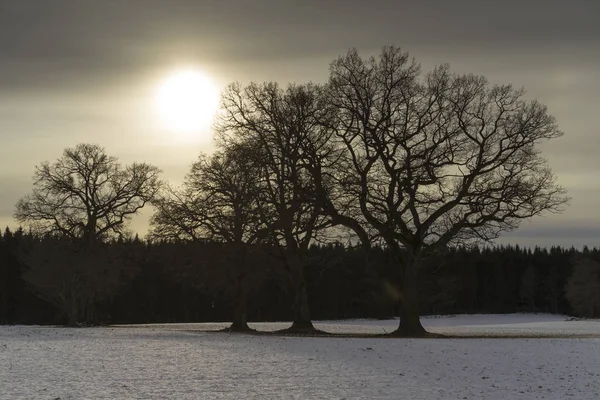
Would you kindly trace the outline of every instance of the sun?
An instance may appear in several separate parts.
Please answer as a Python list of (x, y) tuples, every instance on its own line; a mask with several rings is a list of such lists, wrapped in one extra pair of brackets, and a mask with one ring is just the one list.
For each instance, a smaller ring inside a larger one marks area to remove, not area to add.
[(219, 98), (219, 91), (215, 84), (203, 73), (193, 70), (182, 70), (172, 74), (161, 83), (157, 92), (157, 105), (160, 116), (167, 129), (180, 133), (191, 135), (209, 129), (218, 110)]

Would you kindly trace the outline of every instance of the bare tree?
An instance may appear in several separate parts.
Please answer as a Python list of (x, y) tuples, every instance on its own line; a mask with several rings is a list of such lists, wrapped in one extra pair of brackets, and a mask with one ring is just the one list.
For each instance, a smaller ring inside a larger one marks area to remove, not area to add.
[(242, 142), (253, 144), (260, 169), (260, 191), (257, 196), (261, 220), (265, 227), (265, 235), (288, 270), (295, 290), (294, 315), (291, 330), (309, 331), (314, 329), (310, 316), (305, 266), (302, 256), (316, 239), (319, 233), (331, 223), (321, 213), (323, 206), (316, 195), (314, 177), (306, 166), (324, 158), (327, 146), (323, 136), (323, 126), (319, 123), (326, 109), (323, 104), (322, 87), (314, 84), (300, 85), (290, 85), (284, 89), (273, 83), (254, 84), (244, 87), (233, 83), (223, 94), (223, 112), (217, 125), (221, 144), (226, 147)]
[(417, 277), (422, 258), (431, 252), (449, 245), (479, 240), (492, 240), (502, 232), (516, 228), (521, 220), (549, 211), (558, 212), (568, 199), (537, 148), (541, 142), (561, 136), (554, 119), (539, 102), (522, 100), (524, 92), (508, 85), (492, 86), (481, 76), (451, 74), (447, 66), (442, 66), (421, 77), (419, 66), (398, 48), (388, 47), (376, 58), (362, 59), (355, 49), (333, 62), (328, 87), (328, 102), (336, 111), (336, 118), (327, 120), (327, 128), (335, 131), (338, 147), (343, 152), (331, 174), (345, 195), (341, 208), (332, 203), (334, 212), (345, 214), (347, 226), (360, 225), (371, 230), (393, 253), (403, 278), (400, 290), (401, 318), (397, 334), (415, 336), (426, 334), (419, 320)]
[(17, 203), (15, 218), (38, 233), (57, 233), (75, 239), (80, 239), (87, 243), (113, 235), (119, 235), (123, 233), (128, 220), (149, 202), (155, 195), (161, 185), (158, 168), (144, 163), (137, 163), (122, 167), (116, 158), (107, 155), (101, 146), (90, 144), (80, 144), (73, 148), (66, 149), (61, 157), (54, 163), (45, 162), (36, 167), (34, 175), (34, 186), (33, 193), (24, 197)]
[(48, 246), (48, 241), (32, 246), (31, 253), (21, 255), (28, 268), (26, 280), (31, 282), (39, 295), (55, 303), (68, 315), (69, 324), (80, 322), (93, 323), (93, 309), (95, 302), (111, 296), (120, 285), (119, 279), (124, 277), (117, 261), (107, 259), (103, 239), (124, 235), (127, 221), (155, 196), (161, 185), (158, 175), (160, 171), (154, 166), (136, 163), (123, 167), (118, 163), (116, 158), (108, 156), (100, 145), (80, 144), (73, 148), (68, 148), (55, 163), (44, 162), (35, 169), (33, 193), (24, 197), (17, 203), (15, 218), (37, 234), (61, 239), (56, 242), (57, 247)]
[(181, 189), (169, 189), (154, 202), (157, 210), (151, 220), (150, 238), (191, 241), (203, 239), (231, 244), (233, 251), (228, 260), (233, 268), (223, 267), (227, 272), (229, 284), (234, 298), (234, 309), (231, 330), (238, 331), (248, 330), (246, 315), (246, 300), (250, 288), (258, 276), (258, 266), (249, 261), (257, 250), (254, 245), (259, 239), (262, 225), (258, 208), (258, 195), (260, 174), (249, 146), (237, 145), (218, 152), (209, 157), (201, 155), (198, 161), (192, 165)]

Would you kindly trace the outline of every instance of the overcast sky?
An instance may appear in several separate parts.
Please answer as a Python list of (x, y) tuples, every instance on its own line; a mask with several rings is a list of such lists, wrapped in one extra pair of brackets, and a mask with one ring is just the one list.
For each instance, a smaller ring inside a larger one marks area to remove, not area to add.
[[(572, 205), (561, 215), (550, 215), (524, 223), (520, 229), (507, 235), (502, 241), (527, 245), (600, 246), (600, 178), (599, 136), (597, 118), (600, 108), (600, 0), (447, 1), (319, 0), (290, 1), (276, 0), (220, 1), (202, 0), (0, 0), (0, 225), (16, 226), (12, 218), (16, 201), (31, 190), (31, 178), (34, 166), (45, 160), (56, 160), (64, 148), (83, 142), (99, 143), (124, 163), (147, 161), (160, 167), (169, 181), (179, 182), (200, 151), (211, 151), (208, 134), (187, 142), (166, 129), (156, 118), (155, 91), (161, 80), (179, 68), (191, 66), (202, 70), (221, 86), (233, 81), (326, 81), (329, 62), (353, 46), (365, 54), (377, 52), (383, 45), (396, 45), (411, 53), (426, 69), (447, 61), (456, 72), (471, 72), (484, 75), (494, 82), (526, 87), (528, 97), (540, 99), (557, 119), (565, 136), (545, 146), (544, 151), (561, 183), (569, 189)], [(133, 229), (146, 233), (148, 212), (135, 220)]]

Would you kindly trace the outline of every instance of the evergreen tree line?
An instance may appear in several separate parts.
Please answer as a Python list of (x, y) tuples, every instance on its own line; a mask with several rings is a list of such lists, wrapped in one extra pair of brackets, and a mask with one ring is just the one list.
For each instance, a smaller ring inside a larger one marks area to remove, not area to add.
[[(71, 320), (93, 324), (231, 321), (236, 305), (236, 269), (231, 264), (237, 250), (230, 244), (201, 241), (145, 242), (137, 238), (108, 242), (92, 253), (97, 264), (82, 272), (70, 240), (48, 236), (39, 238), (19, 230), (12, 232), (7, 227), (0, 241), (0, 324), (67, 324)], [(566, 249), (560, 247), (527, 249), (516, 246), (451, 248), (428, 261), (420, 283), (421, 314), (544, 312), (590, 317), (600, 317), (600, 249)], [(314, 319), (390, 318), (398, 315), (398, 277), (390, 253), (381, 248), (350, 248), (340, 245), (310, 246), (304, 257), (307, 261), (307, 277), (310, 308)], [(268, 249), (257, 246), (247, 250), (243, 287), (248, 321), (288, 321), (292, 319), (293, 291), (285, 265)], [(62, 254), (60, 263), (52, 263), (54, 252)], [(77, 276), (88, 273), (94, 276)]]

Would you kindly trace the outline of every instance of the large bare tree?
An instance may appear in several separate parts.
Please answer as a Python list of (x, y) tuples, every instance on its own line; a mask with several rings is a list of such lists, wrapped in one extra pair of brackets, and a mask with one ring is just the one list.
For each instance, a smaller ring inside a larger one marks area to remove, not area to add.
[(242, 142), (254, 144), (256, 162), (260, 169), (260, 191), (257, 197), (261, 221), (265, 226), (265, 236), (289, 271), (295, 293), (293, 324), (291, 330), (309, 331), (314, 329), (311, 321), (308, 298), (308, 291), (305, 273), (306, 263), (302, 256), (321, 231), (331, 224), (321, 213), (323, 207), (315, 193), (314, 175), (309, 172), (307, 165), (325, 158), (327, 143), (323, 138), (323, 126), (319, 122), (324, 118), (323, 89), (320, 85), (290, 85), (283, 89), (277, 83), (253, 84), (243, 87), (238, 84), (231, 84), (223, 95), (223, 111), (217, 124), (217, 128), (221, 145), (228, 147)]
[(160, 187), (159, 169), (149, 164), (137, 163), (121, 167), (116, 158), (107, 155), (102, 147), (92, 144), (80, 144), (73, 148), (67, 148), (61, 157), (54, 163), (44, 162), (35, 168), (33, 192), (18, 201), (14, 218), (39, 233), (56, 233), (89, 243), (109, 236), (122, 234), (129, 219), (148, 203), (156, 194)]
[(260, 171), (252, 154), (253, 149), (242, 144), (223, 149), (210, 156), (201, 155), (185, 179), (182, 187), (178, 189), (169, 188), (153, 203), (157, 209), (151, 220), (150, 238), (188, 241), (207, 240), (228, 243), (234, 250), (227, 261), (227, 265), (220, 269), (226, 271), (234, 302), (232, 331), (244, 331), (249, 329), (246, 317), (246, 299), (252, 283), (256, 280), (258, 266), (250, 262), (256, 251), (255, 245), (261, 236), (262, 223), (258, 209), (258, 202)]
[(342, 195), (332, 202), (329, 213), (344, 215), (337, 221), (351, 228), (360, 225), (393, 253), (402, 277), (400, 286), (401, 318), (397, 334), (415, 336), (426, 334), (419, 320), (417, 277), (421, 261), (427, 254), (452, 244), (497, 238), (501, 232), (516, 228), (521, 220), (547, 212), (557, 212), (568, 200), (540, 153), (539, 144), (562, 135), (546, 107), (536, 101), (524, 101), (524, 92), (509, 85), (491, 85), (481, 76), (452, 74), (447, 66), (440, 66), (423, 76), (417, 64), (398, 48), (383, 48), (379, 57), (362, 58), (355, 49), (331, 63), (326, 102), (334, 109), (335, 117), (325, 122), (326, 127), (334, 131), (338, 149), (342, 152), (329, 175), (334, 177)]

